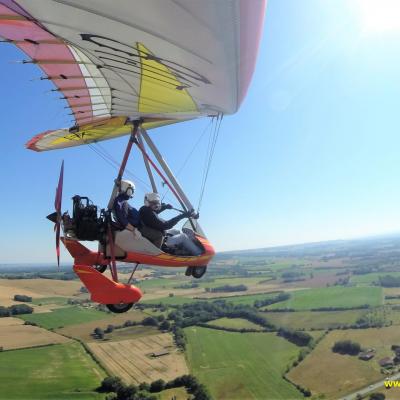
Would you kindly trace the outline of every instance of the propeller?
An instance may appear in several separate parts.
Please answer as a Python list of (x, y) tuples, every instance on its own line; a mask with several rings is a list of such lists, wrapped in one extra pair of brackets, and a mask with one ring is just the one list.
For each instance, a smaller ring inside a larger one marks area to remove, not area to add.
[(64, 161), (62, 161), (59, 178), (58, 184), (56, 190), (55, 200), (54, 202), (55, 212), (47, 216), (46, 218), (55, 223), (54, 230), (56, 234), (56, 248), (57, 260), (58, 268), (60, 265), (60, 241), (61, 219), (62, 195), (63, 185)]

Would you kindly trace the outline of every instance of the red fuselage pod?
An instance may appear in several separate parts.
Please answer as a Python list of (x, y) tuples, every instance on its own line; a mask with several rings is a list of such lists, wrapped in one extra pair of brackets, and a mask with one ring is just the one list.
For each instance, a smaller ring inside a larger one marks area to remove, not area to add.
[(124, 284), (115, 282), (92, 267), (87, 265), (75, 264), (73, 268), (75, 273), (77, 274), (91, 295), (91, 300), (101, 304), (120, 304), (136, 303), (142, 298), (142, 293), (140, 289), (132, 285)]

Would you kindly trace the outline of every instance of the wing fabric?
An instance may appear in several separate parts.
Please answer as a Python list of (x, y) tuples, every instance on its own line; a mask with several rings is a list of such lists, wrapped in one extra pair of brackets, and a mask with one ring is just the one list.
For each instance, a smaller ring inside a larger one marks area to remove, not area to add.
[(69, 104), (76, 123), (73, 129), (62, 129), (37, 135), (27, 144), (28, 148), (38, 151), (74, 146), (127, 134), (130, 130), (127, 119), (143, 118), (148, 128), (204, 116), (235, 113), (243, 100), (253, 73), (265, 9), (266, 0), (201, 0), (119, 0), (114, 2), (98, 0), (0, 0), (0, 35), (23, 50), (30, 57), (27, 61), (38, 65)]

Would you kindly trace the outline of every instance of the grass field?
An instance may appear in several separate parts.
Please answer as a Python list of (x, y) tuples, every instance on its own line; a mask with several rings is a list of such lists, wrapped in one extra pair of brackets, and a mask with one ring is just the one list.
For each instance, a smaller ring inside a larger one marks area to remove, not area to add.
[(104, 394), (98, 394), (93, 391), (98, 387), (105, 374), (87, 354), (79, 344), (75, 343), (57, 345), (33, 349), (8, 351), (0, 353), (0, 398), (10, 400), (43, 400), (47, 399), (68, 400), (104, 399)]
[(66, 305), (67, 303), (68, 298), (66, 297), (45, 297), (43, 298), (37, 298), (32, 300), (32, 303), (36, 305)]
[(274, 297), (278, 295), (279, 291), (268, 293), (249, 295), (243, 295), (224, 297), (219, 297), (218, 300), (225, 300), (230, 302), (234, 304), (253, 305), (255, 301)]
[(28, 314), (20, 315), (19, 317), (27, 321), (33, 322), (47, 329), (52, 329), (86, 322), (106, 318), (107, 314), (101, 311), (73, 306), (64, 308), (57, 309), (51, 312), (39, 314)]
[(378, 273), (374, 273), (359, 275), (353, 275), (351, 278), (351, 283), (353, 283), (361, 285), (370, 285), (374, 282), (379, 282), (379, 277), (382, 276), (386, 276), (388, 275), (396, 277), (400, 277), (400, 272), (382, 272)]
[[(309, 356), (297, 367), (290, 371), (289, 378), (295, 382), (311, 389), (314, 394), (320, 394), (324, 393), (329, 399), (336, 399), (379, 380), (383, 379), (378, 362), (381, 358), (392, 356), (391, 345), (400, 343), (400, 332), (397, 326), (393, 326), (385, 328), (374, 329), (334, 331), (330, 332), (317, 346)], [(371, 361), (363, 361), (354, 356), (344, 355), (333, 353), (331, 349), (334, 343), (339, 340), (350, 340), (358, 342), (364, 348), (376, 348), (376, 355)], [(324, 379), (318, 379), (321, 375)]]
[(358, 318), (364, 315), (369, 311), (366, 310), (347, 310), (343, 311), (319, 312), (304, 311), (290, 312), (281, 312), (267, 313), (263, 314), (267, 320), (276, 326), (293, 329), (326, 329), (355, 324)]
[(267, 309), (272, 309), (291, 308), (297, 310), (305, 310), (323, 307), (341, 307), (348, 308), (360, 306), (368, 303), (371, 306), (377, 306), (382, 305), (383, 299), (382, 288), (378, 287), (349, 287), (335, 286), (333, 287), (308, 289), (292, 292), (292, 297), (285, 301), (277, 303), (267, 307)]
[(220, 318), (215, 320), (207, 322), (208, 325), (227, 328), (242, 329), (252, 329), (261, 330), (265, 329), (261, 326), (242, 318)]
[(185, 388), (182, 387), (178, 388), (168, 389), (163, 391), (158, 394), (157, 395), (160, 400), (172, 400), (170, 399), (177, 400), (186, 400), (192, 396), (187, 393), (187, 392)]
[(149, 300), (143, 299), (145, 300), (140, 302), (146, 304), (157, 304), (161, 303), (167, 305), (180, 305), (188, 303), (192, 303), (197, 301), (201, 301), (203, 300), (198, 300), (186, 297), (180, 296), (173, 296), (171, 297), (164, 297), (156, 299)]
[(188, 340), (187, 349), (187, 355), (191, 372), (206, 385), (215, 399), (286, 399), (299, 399), (304, 398), (294, 387), (280, 377), (287, 366), (297, 358), (299, 348), (274, 334), (264, 333), (233, 333), (197, 327), (189, 327), (184, 329)]

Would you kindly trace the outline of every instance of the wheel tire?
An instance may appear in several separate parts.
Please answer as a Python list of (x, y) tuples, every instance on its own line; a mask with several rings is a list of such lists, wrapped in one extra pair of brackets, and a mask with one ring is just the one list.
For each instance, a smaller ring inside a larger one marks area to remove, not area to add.
[(134, 303), (122, 303), (120, 304), (107, 304), (106, 306), (111, 312), (116, 313), (122, 313), (126, 312), (131, 309)]
[(94, 267), (98, 272), (103, 273), (105, 272), (108, 266), (109, 265), (95, 265)]
[(207, 270), (207, 266), (195, 266), (197, 267), (192, 267), (192, 269), (191, 273), (194, 278), (199, 279), (202, 277), (203, 277)]

